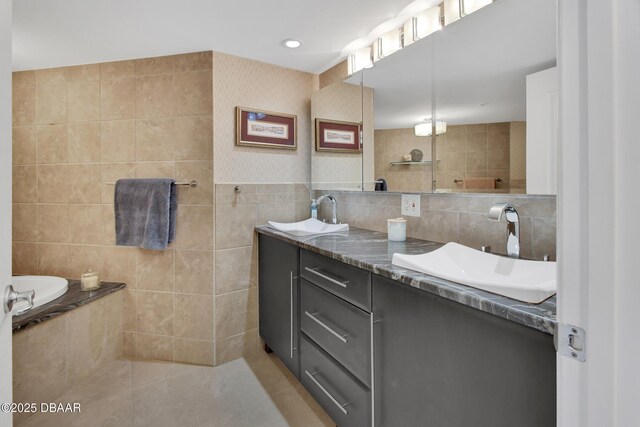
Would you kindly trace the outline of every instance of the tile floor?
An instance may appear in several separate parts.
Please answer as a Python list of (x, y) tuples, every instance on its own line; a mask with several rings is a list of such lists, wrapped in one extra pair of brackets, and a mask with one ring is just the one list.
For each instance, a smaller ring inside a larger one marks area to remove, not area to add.
[(332, 421), (281, 363), (272, 355), (261, 352), (251, 359), (239, 359), (217, 367), (207, 367), (163, 362), (135, 360), (117, 360), (101, 371), (74, 387), (58, 399), (59, 404), (79, 402), (81, 406), (81, 414), (36, 414), (21, 423), (19, 427), (64, 426), (101, 427), (113, 426), (194, 427), (258, 427), (300, 426), (307, 427), (336, 426)]

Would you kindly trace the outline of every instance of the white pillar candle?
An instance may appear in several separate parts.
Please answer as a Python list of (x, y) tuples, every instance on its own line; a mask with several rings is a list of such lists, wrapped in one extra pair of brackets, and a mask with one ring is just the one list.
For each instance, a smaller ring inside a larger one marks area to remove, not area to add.
[(89, 270), (81, 275), (81, 290), (83, 291), (96, 290), (100, 285), (98, 273), (91, 270)]
[(395, 219), (387, 219), (388, 225), (388, 241), (406, 241), (406, 225), (407, 221), (402, 218), (397, 218)]

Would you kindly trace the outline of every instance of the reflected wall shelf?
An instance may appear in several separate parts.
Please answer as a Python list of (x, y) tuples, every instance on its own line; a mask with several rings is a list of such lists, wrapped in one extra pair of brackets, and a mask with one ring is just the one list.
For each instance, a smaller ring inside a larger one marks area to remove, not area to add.
[(429, 165), (433, 162), (431, 161), (399, 161), (395, 162), (390, 162), (391, 165)]

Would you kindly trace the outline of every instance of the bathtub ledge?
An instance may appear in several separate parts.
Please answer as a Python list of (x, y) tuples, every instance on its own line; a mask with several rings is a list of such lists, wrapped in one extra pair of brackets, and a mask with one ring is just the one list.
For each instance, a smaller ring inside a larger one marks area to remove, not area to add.
[(94, 291), (84, 292), (80, 290), (80, 281), (69, 279), (68, 291), (60, 297), (48, 303), (29, 311), (21, 316), (14, 316), (12, 324), (13, 334), (66, 313), (79, 307), (111, 294), (125, 288), (126, 283), (105, 282), (101, 282), (101, 287)]

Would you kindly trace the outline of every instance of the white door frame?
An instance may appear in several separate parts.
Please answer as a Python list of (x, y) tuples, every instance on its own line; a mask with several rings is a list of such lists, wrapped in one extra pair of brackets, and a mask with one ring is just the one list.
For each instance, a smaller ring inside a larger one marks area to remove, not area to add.
[(587, 359), (584, 364), (558, 355), (558, 425), (562, 427), (636, 426), (638, 418), (634, 412), (640, 399), (640, 345), (637, 339), (640, 322), (640, 288), (637, 271), (640, 261), (639, 233), (640, 195), (637, 179), (640, 169), (640, 129), (638, 125), (640, 90), (640, 51), (638, 47), (640, 8), (640, 0), (559, 0), (559, 34), (558, 61), (560, 72), (560, 173), (558, 203), (558, 255), (559, 264), (558, 321), (580, 326), (587, 330)]
[[(12, 59), (12, 0), (0, 0), (0, 300), (5, 288), (9, 284), (11, 275), (11, 252), (12, 178), (12, 103), (11, 99), (12, 87), (11, 81)], [(0, 403), (7, 403), (12, 401), (12, 341), (11, 314), (5, 315), (2, 303), (0, 304)], [(12, 414), (0, 410), (0, 426), (12, 426)]]

